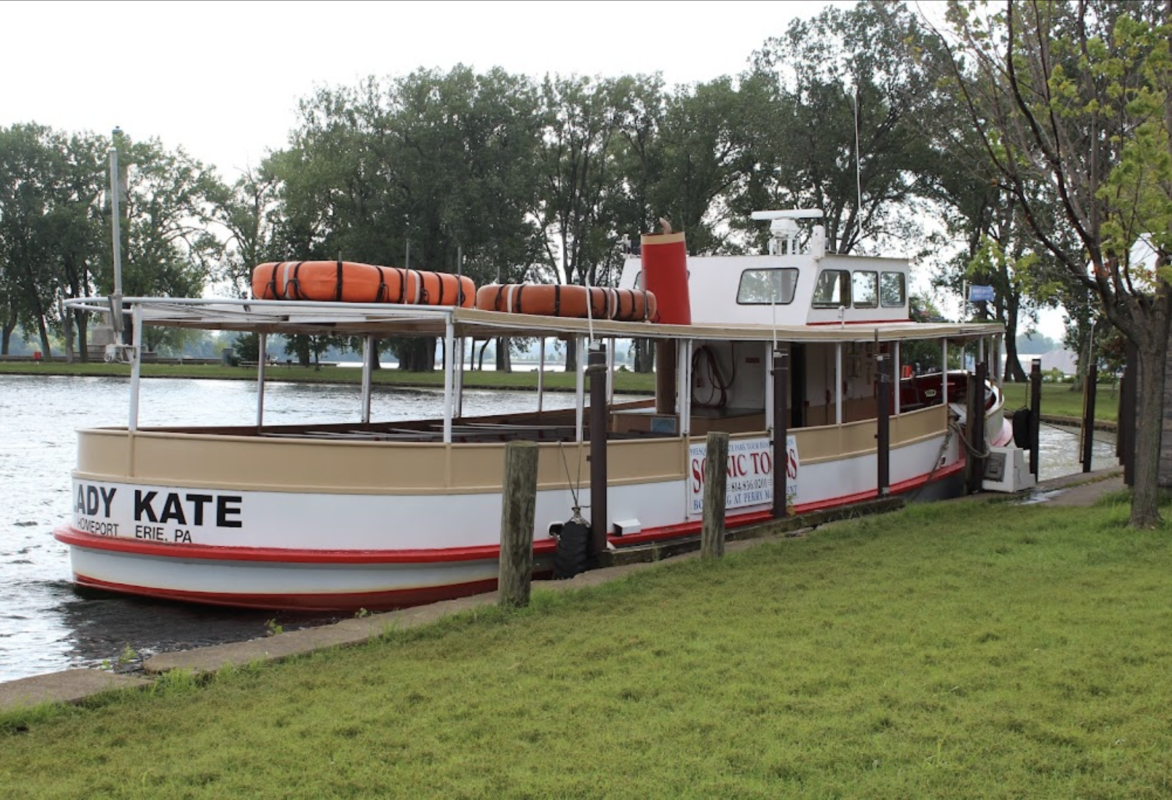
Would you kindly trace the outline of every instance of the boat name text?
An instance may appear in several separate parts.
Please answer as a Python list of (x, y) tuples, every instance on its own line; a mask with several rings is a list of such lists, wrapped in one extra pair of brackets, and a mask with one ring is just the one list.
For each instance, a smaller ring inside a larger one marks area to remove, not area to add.
[[(133, 537), (144, 540), (189, 543), (193, 541), (191, 528), (239, 529), (243, 527), (243, 495), (172, 491), (162, 489), (139, 489), (77, 482), (75, 492), (75, 528), (99, 536), (130, 536), (128, 522), (133, 521)], [(128, 509), (126, 499), (118, 500), (120, 487), (132, 500), (132, 508)], [(126, 511), (132, 511), (131, 520), (127, 519)]]

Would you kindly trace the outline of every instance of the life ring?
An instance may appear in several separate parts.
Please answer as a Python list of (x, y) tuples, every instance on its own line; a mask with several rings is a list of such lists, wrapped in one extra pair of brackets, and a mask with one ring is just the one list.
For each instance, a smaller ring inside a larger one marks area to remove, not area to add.
[(316, 301), (474, 307), (476, 285), (466, 276), (340, 261), (302, 261), (298, 262), (268, 262), (253, 268), (252, 291), (254, 299), (269, 300), (303, 300)]
[(489, 284), (480, 288), (476, 295), (476, 309), (509, 313), (579, 318), (589, 317), (619, 321), (654, 321), (656, 316), (656, 301), (653, 292), (636, 289), (614, 289), (565, 284)]

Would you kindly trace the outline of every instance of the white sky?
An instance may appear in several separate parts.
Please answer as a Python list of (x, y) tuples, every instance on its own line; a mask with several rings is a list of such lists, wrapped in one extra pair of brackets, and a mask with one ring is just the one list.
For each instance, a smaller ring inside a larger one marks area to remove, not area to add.
[[(43, 2), (0, 1), (0, 126), (32, 121), (63, 131), (90, 131), (107, 135), (116, 125), (136, 139), (158, 138), (168, 148), (180, 147), (231, 181), (245, 168), (257, 166), (268, 151), (282, 148), (297, 122), (296, 103), (321, 86), (353, 85), (364, 78), (404, 75), (422, 66), (446, 71), (460, 62), (481, 72), (497, 65), (513, 73), (540, 77), (548, 73), (612, 76), (660, 72), (669, 86), (739, 74), (768, 37), (782, 34), (791, 19), (812, 16), (828, 5), (851, 8), (854, 0), (715, 1), (711, 0), (573, 2), (569, 0), (385, 2), (314, 1), (282, 2)], [(1042, 332), (1057, 336), (1062, 322), (1058, 316), (1044, 323)]]
[(258, 165), (268, 150), (282, 148), (296, 122), (296, 103), (320, 86), (353, 85), (367, 76), (403, 75), (423, 66), (446, 71), (460, 62), (481, 72), (498, 65), (513, 73), (539, 77), (549, 73), (616, 76), (660, 71), (669, 85), (709, 80), (745, 70), (749, 57), (769, 36), (782, 34), (790, 19), (814, 15), (827, 5), (854, 6), (854, 2), (779, 1), (575, 2), (552, 0), (524, 2), (309, 2), (10, 2), (0, 2), (0, 77), (0, 125), (34, 121), (60, 130), (108, 133), (117, 125), (136, 139), (159, 138), (166, 147), (182, 146), (193, 157), (217, 166), (223, 178), (234, 179), (242, 168)]

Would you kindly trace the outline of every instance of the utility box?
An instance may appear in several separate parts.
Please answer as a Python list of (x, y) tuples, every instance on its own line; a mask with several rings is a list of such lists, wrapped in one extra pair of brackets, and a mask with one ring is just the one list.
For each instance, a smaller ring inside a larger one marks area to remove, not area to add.
[(1028, 467), (1028, 452), (1020, 448), (1012, 446), (1008, 447), (989, 447), (990, 452), (985, 462), (985, 471), (982, 485), (984, 490), (1011, 493), (1015, 493), (1033, 487), (1036, 482)]

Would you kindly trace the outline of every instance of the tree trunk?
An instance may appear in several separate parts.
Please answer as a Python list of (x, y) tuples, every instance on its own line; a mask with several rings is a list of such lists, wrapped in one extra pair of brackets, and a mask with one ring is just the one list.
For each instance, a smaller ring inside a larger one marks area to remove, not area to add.
[(11, 323), (5, 322), (0, 330), (0, 355), (10, 355), (10, 348), (11, 338), (16, 326), (15, 320)]
[(511, 365), (510, 342), (507, 337), (501, 337), (497, 339), (496, 360), (495, 366), (498, 372), (512, 373)]
[(1027, 379), (1027, 375), (1021, 365), (1019, 356), (1017, 350), (1016, 340), (1007, 333), (1005, 340), (1006, 359), (1004, 376), (1008, 380), (1015, 383), (1024, 383)]
[(1155, 325), (1156, 332), (1146, 328), (1137, 348), (1140, 372), (1140, 390), (1138, 394), (1138, 412), (1136, 422), (1135, 464), (1131, 512), (1129, 526), (1139, 529), (1153, 529), (1161, 524), (1158, 502), (1158, 477), (1163, 419), (1165, 368), (1164, 352), (1168, 330), (1168, 325)]
[(566, 340), (566, 353), (565, 372), (576, 372), (577, 353), (576, 352), (577, 339), (574, 337), (568, 337)]
[(484, 366), (483, 364), (487, 348), (492, 340), (486, 339), (482, 344), (477, 361), (479, 371), (484, 371)]
[(43, 355), (46, 360), (50, 359), (52, 355), (44, 313), (40, 313), (37, 318), (39, 333)]
[(651, 345), (651, 341), (647, 339), (634, 339), (634, 361), (633, 368), (634, 372), (646, 374), (652, 372), (654, 365), (654, 349)]
[(399, 364), (399, 369), (403, 371), (416, 372), (429, 372), (435, 370), (435, 358), (436, 340), (432, 337), (407, 340), (401, 349)]
[(74, 315), (77, 332), (77, 344), (79, 352), (80, 361), (87, 364), (89, 360), (88, 351), (88, 317), (84, 312), (76, 311)]

